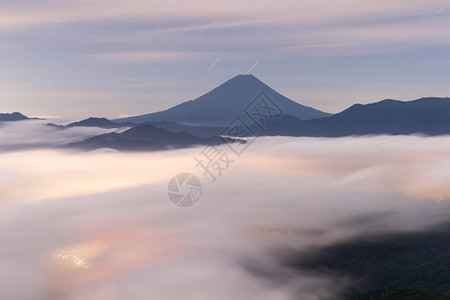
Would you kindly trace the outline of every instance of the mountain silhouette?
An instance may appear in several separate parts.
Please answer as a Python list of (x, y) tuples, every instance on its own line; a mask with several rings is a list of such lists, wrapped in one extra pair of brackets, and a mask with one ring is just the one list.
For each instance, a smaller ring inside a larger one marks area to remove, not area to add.
[(329, 116), (328, 114), (300, 104), (291, 100), (280, 94), (252, 75), (238, 75), (213, 90), (194, 100), (188, 101), (164, 111), (114, 120), (117, 122), (124, 122), (143, 123), (149, 121), (168, 121), (191, 125), (224, 126), (228, 124), (236, 117), (242, 114), (248, 105), (249, 105), (263, 92), (269, 100), (273, 102), (279, 107), (281, 111), (290, 114), (303, 120), (318, 118)]
[(294, 116), (286, 115), (266, 121), (265, 127), (263, 131), (255, 125), (250, 126), (259, 135), (266, 135), (328, 137), (338, 137), (354, 135), (370, 135), (381, 134), (398, 135), (421, 134), (434, 136), (439, 135), (450, 134), (450, 98), (423, 98), (413, 101), (384, 100), (379, 102), (364, 105), (360, 104), (356, 104), (338, 114), (333, 115), (329, 117), (305, 121), (299, 119)]
[(78, 122), (74, 122), (66, 125), (58, 125), (51, 123), (45, 124), (48, 126), (59, 128), (64, 128), (81, 127), (96, 127), (109, 129), (116, 128), (127, 127), (131, 127), (136, 125), (138, 124), (127, 122), (120, 123), (114, 122), (113, 122), (105, 118), (90, 117), (90, 118)]
[(84, 150), (93, 150), (101, 148), (110, 148), (122, 151), (145, 151), (184, 148), (199, 145), (207, 145), (211, 143), (217, 145), (225, 143), (245, 143), (245, 141), (231, 138), (220, 138), (217, 136), (209, 138), (198, 137), (186, 132), (172, 132), (166, 129), (157, 127), (151, 124), (145, 123), (129, 129), (121, 133), (111, 133), (99, 135), (80, 142), (72, 143), (65, 146), (69, 148), (76, 148)]
[(172, 132), (187, 132), (193, 135), (200, 137), (210, 137), (215, 136), (219, 134), (223, 131), (223, 127), (196, 126), (183, 125), (175, 122), (161, 121), (150, 121), (145, 123), (155, 126), (159, 128), (164, 128)]
[(0, 122), (11, 121), (15, 121), (28, 120), (29, 118), (22, 114), (18, 112), (15, 112), (10, 114), (8, 113), (0, 113)]

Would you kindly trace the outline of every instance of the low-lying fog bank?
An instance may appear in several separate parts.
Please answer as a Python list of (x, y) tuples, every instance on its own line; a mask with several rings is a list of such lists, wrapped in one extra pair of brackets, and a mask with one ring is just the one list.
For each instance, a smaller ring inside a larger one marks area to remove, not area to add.
[[(449, 221), (450, 177), (450, 137), (429, 138), (380, 136), (372, 137), (329, 139), (307, 138), (262, 138), (251, 144), (241, 157), (229, 156), (234, 160), (214, 184), (196, 165), (194, 158), (203, 148), (148, 153), (120, 153), (106, 150), (87, 153), (75, 153), (52, 150), (27, 150), (0, 152), (0, 241), (0, 285), (4, 299), (289, 299), (321, 299), (334, 298), (353, 283), (352, 273), (331, 269), (338, 277), (314, 269), (324, 256), (313, 257), (310, 250), (325, 251), (331, 258), (340, 259), (330, 247), (366, 237), (411, 233)], [(167, 185), (172, 176), (182, 172), (192, 172), (202, 180), (203, 195), (197, 204), (189, 208), (179, 208), (167, 199)], [(303, 263), (302, 256), (314, 259), (315, 265)], [(333, 264), (325, 260), (327, 268)]]

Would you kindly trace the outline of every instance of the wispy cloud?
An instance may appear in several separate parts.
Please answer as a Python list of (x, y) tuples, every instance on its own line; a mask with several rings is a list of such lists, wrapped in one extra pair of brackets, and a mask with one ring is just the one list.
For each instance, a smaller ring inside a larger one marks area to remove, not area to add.
[(116, 52), (88, 54), (84, 55), (87, 57), (94, 58), (101, 61), (115, 63), (127, 63), (146, 62), (159, 63), (176, 62), (190, 60), (197, 60), (202, 57), (202, 53), (183, 52), (163, 51), (142, 51), (138, 52)]
[(153, 0), (149, 1), (139, 0), (111, 0), (107, 1), (101, 0), (79, 1), (71, 0), (58, 3), (52, 1), (44, 0), (31, 3), (24, 1), (16, 1), (8, 5), (3, 5), (1, 23), (3, 27), (26, 26), (63, 22), (67, 23), (74, 22), (85, 22), (97, 20), (113, 20), (117, 21), (130, 20), (143, 20), (151, 18), (160, 20), (165, 18), (196, 17), (208, 15), (216, 18), (225, 16), (283, 22), (287, 20), (310, 21), (332, 21), (348, 18), (366, 19), (381, 16), (402, 16), (435, 13), (439, 10), (442, 14), (449, 4), (442, 1), (427, 1), (409, 0), (391, 1), (385, 0), (374, 2), (363, 2), (355, 0), (345, 0), (335, 6), (326, 0), (316, 0), (312, 6), (310, 1), (283, 0), (276, 2), (265, 0), (259, 1), (257, 5), (237, 0), (225, 2), (217, 0), (198, 0), (194, 2), (165, 1)]
[[(155, 108), (164, 106), (171, 92), (174, 104), (197, 96), (230, 78), (235, 71), (247, 72), (257, 60), (261, 64), (252, 70), (269, 84), (286, 75), (299, 75), (321, 69), (323, 76), (348, 76), (340, 73), (344, 66), (330, 63), (335, 58), (353, 57), (344, 67), (353, 73), (348, 78), (357, 76), (362, 67), (358, 57), (363, 55), (367, 65), (373, 57), (417, 52), (413, 54), (418, 69), (432, 58), (448, 61), (445, 54), (450, 46), (449, 19), (450, 5), (445, 1), (389, 0), (373, 1), (345, 0), (338, 3), (328, 0), (306, 1), (285, 0), (277, 1), (262, 0), (257, 3), (245, 1), (196, 0), (187, 2), (151, 0), (80, 0), (56, 1), (47, 0), (31, 1), (20, 0), (0, 5), (0, 30), (2, 34), (0, 53), (4, 60), (0, 74), (0, 81), (34, 82), (40, 89), (18, 90), (4, 98), (9, 107), (26, 102), (33, 106), (44, 97), (46, 87), (51, 86), (52, 90), (68, 90), (83, 94), (103, 93), (107, 90), (124, 96), (110, 96), (119, 107), (121, 99), (137, 99), (130, 89), (117, 91), (120, 85), (112, 85), (120, 79), (139, 76), (147, 80), (171, 80), (178, 83), (178, 88), (167, 90), (167, 97), (156, 101)], [(436, 77), (423, 74), (422, 82), (438, 81), (445, 76), (435, 65), (432, 72)], [(221, 63), (215, 66), (213, 76), (204, 84), (204, 73), (218, 57)], [(64, 115), (66, 108), (52, 106), (38, 113)], [(342, 98), (329, 100), (327, 105), (336, 106), (334, 101), (345, 101), (353, 95), (349, 90)], [(379, 64), (390, 74), (395, 73), (391, 61)], [(437, 93), (446, 94), (448, 86), (442, 83)], [(401, 84), (404, 76), (388, 79)], [(302, 91), (298, 89), (294, 98), (301, 99)], [(439, 57), (431, 52), (436, 50), (426, 48), (439, 48)], [(373, 74), (371, 79), (380, 80), (380, 74)], [(323, 90), (331, 90), (334, 86), (326, 86)], [(368, 99), (356, 99), (362, 103)], [(410, 75), (412, 70), (404, 70)], [(197, 82), (195, 92), (193, 82)], [(117, 114), (130, 114), (126, 111)], [(338, 106), (345, 108), (343, 102)]]

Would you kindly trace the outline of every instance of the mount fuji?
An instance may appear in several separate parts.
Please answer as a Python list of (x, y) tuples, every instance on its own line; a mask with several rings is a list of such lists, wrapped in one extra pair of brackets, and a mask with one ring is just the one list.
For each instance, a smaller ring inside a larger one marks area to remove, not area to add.
[(242, 112), (259, 94), (263, 93), (285, 113), (296, 117), (302, 120), (307, 120), (326, 117), (330, 116), (330, 114), (300, 104), (291, 100), (277, 92), (261, 81), (252, 75), (238, 75), (197, 99), (188, 101), (167, 110), (148, 114), (118, 119), (114, 120), (116, 122), (123, 122), (142, 123), (150, 121), (166, 121), (175, 122), (188, 125), (225, 126)]

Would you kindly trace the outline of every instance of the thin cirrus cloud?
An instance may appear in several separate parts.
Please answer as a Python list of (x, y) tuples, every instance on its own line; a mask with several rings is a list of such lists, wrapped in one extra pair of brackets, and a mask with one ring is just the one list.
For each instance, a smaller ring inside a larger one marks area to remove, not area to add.
[[(437, 88), (411, 98), (433, 95), (449, 95), (448, 87), (441, 82), (445, 75), (438, 69), (441, 61), (448, 62), (447, 48), (449, 44), (450, 5), (445, 1), (396, 0), (367, 1), (343, 0), (338, 3), (329, 0), (307, 1), (282, 0), (278, 1), (240, 1), (198, 0), (189, 2), (150, 0), (97, 0), (65, 1), (39, 0), (31, 2), (19, 0), (6, 4), (0, 4), (0, 54), (4, 59), (0, 79), (4, 83), (26, 86), (30, 81), (36, 85), (33, 89), (9, 89), (0, 111), (22, 110), (31, 115), (91, 116), (93, 108), (61, 99), (61, 105), (36, 105), (44, 98), (45, 103), (58, 102), (53, 96), (48, 100), (47, 94), (56, 95), (71, 92), (88, 96), (79, 103), (95, 102), (99, 95), (117, 94), (109, 98), (110, 106), (100, 107), (96, 114), (108, 117), (145, 113), (166, 108), (202, 94), (239, 73), (245, 73), (258, 61), (253, 73), (282, 93), (292, 91), (289, 97), (302, 103), (327, 111), (336, 112), (346, 108), (349, 100), (365, 103), (378, 99), (379, 91), (373, 88), (363, 88), (350, 84), (341, 86), (340, 90), (348, 90), (336, 99), (322, 100), (335, 87), (326, 83), (333, 79), (363, 78), (373, 82), (385, 81), (404, 85), (405, 77), (399, 75), (401, 68), (410, 78), (414, 73), (416, 77), (399, 95), (406, 101), (419, 80), (425, 87), (436, 81)], [(324, 94), (319, 98), (305, 99), (305, 80), (293, 85), (286, 78), (303, 76), (319, 78), (308, 89), (320, 86)], [(160, 86), (167, 81), (177, 86), (164, 91), (148, 88), (144, 90), (141, 83), (133, 90), (127, 81), (131, 77)], [(211, 71), (205, 74), (209, 67), (218, 58), (221, 62)], [(399, 54), (397, 67), (392, 62), (392, 56)], [(387, 56), (385, 62), (377, 63), (381, 58)], [(415, 65), (405, 63), (414, 58)], [(352, 95), (361, 95), (361, 99), (354, 99)], [(146, 93), (148, 101), (143, 103)], [(134, 101), (138, 104), (129, 106)]]
[[(0, 15), (0, 29), (20, 29), (25, 30), (36, 25), (86, 23), (102, 21), (111, 23), (130, 22), (161, 22), (156, 31), (160, 35), (190, 31), (197, 31), (196, 37), (203, 31), (210, 29), (225, 29), (236, 26), (243, 27), (245, 34), (247, 25), (258, 27), (261, 38), (285, 39), (284, 44), (292, 44), (294, 39), (299, 39), (303, 46), (311, 48), (345, 46), (349, 47), (363, 43), (375, 44), (393, 40), (406, 42), (414, 40), (432, 39), (435, 43), (449, 36), (445, 29), (449, 19), (445, 17), (448, 4), (441, 1), (430, 1), (425, 3), (421, 1), (379, 1), (371, 3), (352, 0), (346, 0), (334, 5), (325, 0), (315, 1), (313, 5), (308, 1), (281, 1), (275, 4), (271, 1), (260, 1), (253, 3), (238, 1), (229, 1), (225, 4), (220, 1), (207, 1), (201, 0), (193, 2), (165, 1), (150, 1), (136, 0), (128, 1), (118, 0), (110, 1), (96, 0), (94, 1), (68, 1), (56, 4), (52, 1), (38, 1), (31, 5), (27, 2), (20, 1), (5, 7)], [(170, 48), (165, 55), (155, 53), (134, 55), (133, 61), (140, 58), (144, 61), (160, 58), (164, 61), (169, 57), (180, 56)], [(132, 40), (144, 40), (149, 38), (149, 31), (135, 30), (122, 37), (126, 42)], [(427, 21), (427, 19), (443, 17), (441, 22)], [(191, 22), (180, 26), (176, 24), (182, 20)], [(164, 26), (163, 22), (171, 19), (171, 26)], [(390, 19), (398, 18), (399, 22), (390, 23)], [(102, 41), (102, 35), (91, 42)], [(417, 20), (408, 20), (412, 17), (421, 17)], [(373, 25), (364, 24), (372, 19)], [(175, 43), (174, 48), (184, 47)], [(118, 60), (122, 59), (124, 55), (118, 55)], [(266, 31), (268, 26), (274, 29)], [(95, 24), (90, 27), (95, 31)], [(82, 34), (89, 34), (86, 29)], [(217, 23), (219, 16), (222, 20)], [(114, 29), (110, 35), (114, 36)], [(198, 24), (199, 20), (205, 23)], [(247, 35), (250, 40), (254, 39)]]
[[(436, 12), (441, 14), (447, 8), (448, 4), (442, 1), (429, 1), (425, 3), (421, 1), (390, 1), (364, 2), (353, 0), (342, 1), (337, 5), (332, 5), (326, 0), (320, 0), (313, 3), (305, 0), (301, 1), (288, 0), (280, 1), (275, 4), (271, 1), (267, 0), (255, 2), (229, 1), (225, 2), (217, 0), (210, 1), (200, 0), (193, 2), (168, 1), (120, 0), (69, 1), (59, 2), (45, 0), (35, 2), (31, 4), (27, 1), (20, 1), (4, 6), (1, 23), (7, 26), (23, 26), (56, 22), (78, 22), (111, 19), (120, 21), (125, 19), (140, 18), (144, 20), (148, 18), (162, 19), (168, 17), (174, 18), (179, 17), (219, 16), (231, 16), (244, 17), (248, 19), (277, 20), (284, 22), (288, 19), (301, 20), (333, 20), (351, 17), (365, 19), (382, 15), (403, 16)], [(282, 19), (280, 13), (284, 13)]]
[(201, 53), (165, 51), (141, 51), (139, 52), (119, 52), (87, 54), (86, 56), (105, 62), (123, 63), (144, 62), (149, 62), (160, 63), (182, 61), (188, 59), (199, 59), (202, 55)]
[[(383, 23), (375, 23), (337, 24), (333, 28), (326, 24), (315, 25), (299, 30), (299, 25), (295, 22), (265, 24), (246, 22), (217, 22), (207, 25), (203, 24), (198, 25), (174, 27), (154, 30), (140, 30), (127, 34), (106, 36), (96, 41), (100, 43), (138, 43), (149, 38), (159, 42), (163, 45), (169, 45), (173, 38), (180, 35), (190, 35), (190, 37), (173, 46), (177, 51), (169, 50), (165, 51), (157, 50), (86, 54), (86, 56), (109, 62), (164, 62), (197, 61), (209, 57), (221, 57), (227, 59), (240, 59), (243, 53), (250, 55), (264, 46), (264, 53), (258, 53), (259, 58), (274, 59), (285, 53), (291, 53), (295, 52), (294, 56), (334, 56), (354, 54), (365, 54), (397, 52), (410, 48), (412, 42), (420, 46), (450, 45), (450, 34), (447, 29), (450, 25), (450, 19), (443, 16), (428, 15), (424, 17), (405, 18), (407, 20), (387, 20)], [(210, 35), (207, 40), (198, 39), (203, 35)], [(264, 35), (259, 34), (251, 35), (260, 31), (264, 31)], [(193, 51), (199, 48), (203, 51)], [(268, 39), (272, 44), (268, 44)]]

